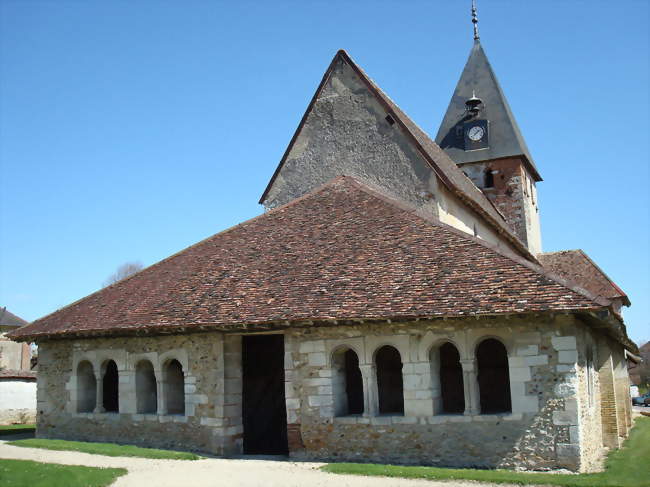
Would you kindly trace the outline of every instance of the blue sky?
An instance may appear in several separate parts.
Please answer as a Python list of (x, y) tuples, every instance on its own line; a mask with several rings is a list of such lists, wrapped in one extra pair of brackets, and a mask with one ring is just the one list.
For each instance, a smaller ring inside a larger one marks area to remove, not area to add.
[[(290, 2), (2, 0), (0, 12), (0, 305), (31, 321), (96, 290), (121, 263), (134, 260), (149, 265), (212, 234), (261, 213), (257, 202), (336, 49), (345, 48), (373, 79), (429, 134), (435, 135), (472, 44), (469, 1), (386, 2), (300, 1)], [(480, 37), (543, 177), (539, 190), (544, 251), (583, 248), (629, 295), (633, 305), (624, 313), (633, 340), (650, 339), (650, 235), (648, 135), (648, 1), (569, 1), (524, 2), (479, 0)]]

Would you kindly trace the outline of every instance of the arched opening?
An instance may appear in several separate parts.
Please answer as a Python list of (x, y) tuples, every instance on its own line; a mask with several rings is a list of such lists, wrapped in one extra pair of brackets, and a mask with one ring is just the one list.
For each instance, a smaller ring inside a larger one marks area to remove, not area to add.
[(185, 413), (184, 375), (182, 366), (178, 360), (173, 359), (167, 363), (164, 369), (164, 379), (165, 401), (167, 414), (177, 414), (184, 415)]
[(476, 355), (478, 370), (478, 380), (480, 392), (480, 401), (481, 413), (499, 413), (511, 411), (511, 398), (509, 378), (509, 372), (507, 351), (504, 345), (498, 340), (490, 338), (481, 342), (477, 348)]
[(465, 405), (463, 381), (463, 373), (458, 350), (452, 343), (448, 342), (439, 347), (440, 369), (440, 386), (442, 401), (442, 411), (445, 413), (463, 413), (465, 409)]
[(145, 414), (155, 414), (157, 411), (157, 385), (154, 370), (152, 364), (147, 360), (141, 360), (136, 367), (136, 394), (137, 412)]
[(106, 412), (119, 412), (119, 379), (117, 365), (113, 360), (109, 360), (104, 366), (104, 371), (102, 387), (103, 387), (103, 407)]
[(359, 365), (358, 356), (354, 350), (348, 348), (338, 350), (332, 357), (332, 364), (333, 374), (332, 381), (334, 401), (334, 410), (336, 416), (342, 416), (356, 414), (362, 414), (364, 410), (363, 383)]
[(96, 395), (97, 391), (96, 386), (96, 380), (92, 364), (88, 361), (81, 361), (77, 367), (77, 412), (93, 412), (96, 406)]
[(492, 170), (489, 168), (485, 170), (484, 177), (484, 187), (486, 188), (490, 188), (494, 187), (494, 178)]
[(380, 348), (375, 355), (379, 409), (379, 414), (403, 414), (404, 410), (402, 364), (400, 355), (397, 349), (387, 345)]

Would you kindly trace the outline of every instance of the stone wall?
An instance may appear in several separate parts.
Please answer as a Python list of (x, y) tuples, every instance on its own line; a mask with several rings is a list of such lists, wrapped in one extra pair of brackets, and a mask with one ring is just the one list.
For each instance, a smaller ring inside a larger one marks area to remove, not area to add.
[[(536, 185), (534, 180), (526, 168), (522, 157), (512, 157), (482, 162), (465, 164), (460, 167), (463, 171), (486, 195), (494, 204), (504, 216), (510, 227), (534, 255), (542, 252), (541, 241), (541, 233)], [(485, 184), (485, 176), (487, 171), (491, 171), (493, 178), (493, 185), (487, 188)]]
[[(577, 337), (581, 325), (570, 316), (540, 316), (534, 319), (482, 320), (423, 322), (404, 325), (360, 325), (353, 327), (294, 329), (287, 333), (286, 353), (287, 379), (286, 394), (289, 428), (300, 433), (291, 449), (292, 455), (299, 458), (468, 466), (538, 469), (569, 468), (575, 470), (594, 469), (594, 462), (582, 462), (580, 434), (581, 420), (579, 396), (583, 393), (577, 365), (579, 361)], [(506, 346), (508, 353), (512, 412), (505, 414), (480, 414), (474, 348), (485, 338), (497, 338)], [(441, 393), (430, 360), (430, 351), (445, 342), (452, 342), (460, 352), (465, 391), (465, 413), (457, 415), (435, 413), (435, 404)], [(358, 354), (364, 388), (365, 414), (339, 417), (334, 416), (332, 352), (347, 346)], [(373, 353), (384, 344), (395, 346), (403, 359), (404, 415), (378, 415), (376, 373), (373, 360)]]
[[(292, 457), (305, 459), (392, 462), (431, 465), (493, 467), (541, 470), (560, 468), (593, 472), (599, 467), (605, 440), (612, 432), (602, 427), (604, 414), (600, 405), (615, 404), (614, 417), (618, 436), (629, 418), (622, 402), (608, 392), (624, 387), (615, 367), (623, 348), (588, 329), (572, 315), (540, 315), (526, 317), (449, 319), (398, 324), (361, 324), (344, 326), (291, 328), (285, 331), (285, 388), (289, 450)], [(146, 446), (209, 452), (220, 455), (241, 454), (243, 445), (241, 335), (214, 332), (171, 336), (49, 341), (40, 343), (37, 436), (43, 437), (131, 443)], [(506, 348), (511, 412), (482, 414), (476, 348), (486, 339), (498, 340)], [(381, 414), (378, 405), (380, 393), (374, 354), (385, 344), (394, 347), (400, 355), (403, 390), (403, 414)], [(441, 345), (451, 342), (458, 352), (465, 411), (457, 414), (442, 413)], [(108, 359), (116, 362), (119, 376), (119, 413), (104, 413), (99, 402), (91, 412), (79, 412), (86, 400), (82, 388), (92, 382), (100, 399), (102, 376)], [(349, 348), (357, 355), (364, 413), (345, 415), (340, 354)], [(170, 360), (178, 360), (183, 366), (185, 414), (167, 414), (165, 400), (166, 383), (164, 371)], [(157, 388), (157, 413), (137, 413), (136, 369), (143, 359), (151, 364)], [(611, 351), (611, 384), (608, 390), (602, 378), (608, 358), (601, 350)], [(82, 381), (84, 370), (93, 370), (96, 380)]]
[(263, 202), (265, 208), (273, 208), (289, 202), (342, 175), (352, 176), (369, 185), (382, 188), (386, 193), (406, 202), (423, 214), (435, 217), (456, 228), (512, 251), (512, 246), (462, 201), (445, 188), (429, 165), (396, 123), (388, 121), (386, 110), (347, 63), (339, 59), (307, 117), (305, 122)]
[[(144, 338), (130, 337), (124, 338), (48, 341), (39, 343), (38, 408), (37, 437), (101, 441), (116, 441), (156, 447), (203, 451), (225, 454), (235, 451), (242, 432), (241, 418), (231, 413), (232, 405), (225, 401), (233, 398), (223, 394), (225, 384), (232, 379), (225, 372), (223, 335), (218, 333), (167, 336)], [(100, 389), (102, 367), (110, 359), (117, 363), (119, 375), (119, 413), (102, 412), (98, 406), (94, 412), (77, 412), (77, 364), (87, 360), (92, 364)], [(153, 365), (158, 385), (159, 414), (138, 414), (136, 408), (135, 367), (140, 360), (149, 360)], [(164, 386), (162, 372), (165, 362), (173, 359), (178, 360), (183, 365), (185, 409), (185, 415), (165, 414), (162, 405)], [(236, 373), (236, 367), (232, 367), (232, 373)]]
[(601, 410), (603, 399), (607, 402), (607, 390), (605, 384), (600, 383), (599, 362), (604, 357), (599, 357), (598, 337), (584, 326), (578, 326), (576, 335), (577, 339), (577, 349), (576, 376), (578, 415), (579, 425), (571, 430), (570, 440), (572, 445), (580, 450), (581, 470), (586, 471), (594, 471), (601, 469), (605, 451)]
[(36, 383), (34, 379), (7, 378), (0, 378), (0, 424), (25, 423), (34, 423), (36, 412)]
[(25, 370), (30, 370), (30, 361), (31, 355), (29, 343), (20, 343), (12, 341), (6, 338), (3, 333), (0, 333), (0, 369)]

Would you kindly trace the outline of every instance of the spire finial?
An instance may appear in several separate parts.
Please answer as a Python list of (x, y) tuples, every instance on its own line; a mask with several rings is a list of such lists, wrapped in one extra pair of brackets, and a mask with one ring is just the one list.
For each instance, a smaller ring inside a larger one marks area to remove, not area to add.
[(472, 0), (472, 10), (471, 8), (472, 13), (473, 33), (474, 40), (479, 40), (478, 25), (478, 21), (476, 5), (476, 1)]

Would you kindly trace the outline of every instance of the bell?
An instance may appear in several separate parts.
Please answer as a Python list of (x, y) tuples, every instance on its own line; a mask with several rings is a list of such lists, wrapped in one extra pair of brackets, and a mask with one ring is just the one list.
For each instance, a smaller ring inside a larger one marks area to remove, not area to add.
[(466, 107), (466, 110), (469, 112), (474, 116), (478, 114), (479, 110), (479, 105), (483, 104), (482, 103), (482, 100), (475, 95), (474, 90), (472, 96), (472, 97), (468, 99), (465, 103)]

